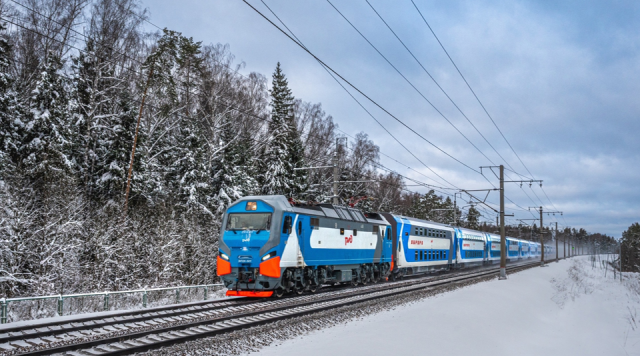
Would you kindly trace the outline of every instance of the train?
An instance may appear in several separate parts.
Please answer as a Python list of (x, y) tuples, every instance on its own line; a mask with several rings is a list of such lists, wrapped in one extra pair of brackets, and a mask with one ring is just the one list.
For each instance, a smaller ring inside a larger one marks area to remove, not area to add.
[[(263, 297), (281, 297), (287, 294), (315, 293), (322, 285), (349, 284), (354, 286), (399, 279), (407, 276), (496, 263), (500, 261), (500, 235), (493, 234), (390, 213), (364, 212), (353, 207), (328, 204), (299, 204), (280, 195), (244, 197), (231, 204), (223, 215), (217, 259), (217, 274), (227, 289), (226, 296)], [(507, 261), (541, 258), (541, 243), (510, 237), (506, 237)], [(554, 252), (553, 246), (545, 246), (545, 255)]]

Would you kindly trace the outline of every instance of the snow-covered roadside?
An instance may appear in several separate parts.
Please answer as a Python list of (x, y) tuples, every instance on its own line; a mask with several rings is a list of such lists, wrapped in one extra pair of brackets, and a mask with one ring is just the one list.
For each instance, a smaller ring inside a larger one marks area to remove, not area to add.
[(630, 288), (614, 280), (610, 270), (605, 279), (604, 271), (598, 268), (593, 269), (587, 256), (554, 263), (546, 268), (534, 268), (513, 275), (506, 281), (492, 280), (438, 295), (346, 323), (338, 324), (282, 342), (275, 342), (260, 351), (260, 355), (366, 355), (389, 354), (418, 355), (428, 354), (521, 355), (640, 355), (640, 335), (638, 317), (640, 310), (640, 296)]

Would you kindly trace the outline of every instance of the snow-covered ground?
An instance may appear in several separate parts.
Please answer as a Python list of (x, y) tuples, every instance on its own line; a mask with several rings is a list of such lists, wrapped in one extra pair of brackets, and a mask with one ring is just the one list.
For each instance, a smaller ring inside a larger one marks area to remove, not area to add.
[(341, 355), (487, 355), (640, 355), (640, 293), (637, 274), (624, 283), (614, 280), (611, 268), (606, 273), (599, 265), (594, 268), (586, 256), (551, 264), (546, 268), (535, 268), (511, 275), (507, 281), (495, 280), (476, 284), (346, 323), (316, 331), (282, 342), (276, 342), (260, 351), (260, 355), (302, 355), (306, 356)]

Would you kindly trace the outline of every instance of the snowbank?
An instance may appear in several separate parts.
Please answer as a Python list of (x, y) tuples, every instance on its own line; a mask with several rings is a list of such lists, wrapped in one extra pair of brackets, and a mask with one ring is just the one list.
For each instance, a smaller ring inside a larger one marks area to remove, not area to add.
[(630, 288), (633, 284), (613, 280), (611, 269), (604, 277), (604, 270), (593, 266), (586, 256), (554, 263), (546, 268), (534, 268), (513, 275), (506, 281), (493, 281), (477, 284), (374, 315), (349, 323), (318, 331), (262, 349), (260, 355), (377, 355), (381, 354), (410, 355), (440, 354), (507, 355), (640, 355), (640, 327), (637, 314), (640, 310), (640, 296)]

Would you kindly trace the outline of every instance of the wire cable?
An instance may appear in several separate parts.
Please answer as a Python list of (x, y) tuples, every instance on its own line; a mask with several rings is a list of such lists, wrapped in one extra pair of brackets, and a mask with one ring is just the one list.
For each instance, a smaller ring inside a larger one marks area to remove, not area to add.
[(409, 126), (378, 103), (349, 81), (319, 58), (271, 20), (247, 1), (248, 0), (241, 0), (278, 30), (302, 49), (332, 72), (348, 85), (351, 87), (373, 104), (392, 118), (426, 142), (450, 158), (467, 168), (479, 174), (479, 171), (471, 167), (453, 156), (429, 140)]

